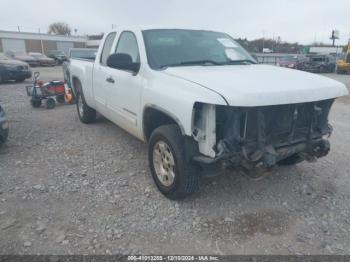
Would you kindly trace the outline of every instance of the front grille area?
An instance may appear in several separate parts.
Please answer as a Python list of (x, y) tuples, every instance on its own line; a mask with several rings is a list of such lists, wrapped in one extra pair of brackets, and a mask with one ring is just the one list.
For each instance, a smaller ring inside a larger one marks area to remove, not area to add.
[(253, 145), (272, 145), (276, 148), (287, 145), (322, 137), (324, 135), (328, 134), (331, 130), (328, 124), (328, 115), (334, 99), (315, 102), (257, 107), (233, 107), (217, 106), (217, 141), (224, 139), (233, 145)]

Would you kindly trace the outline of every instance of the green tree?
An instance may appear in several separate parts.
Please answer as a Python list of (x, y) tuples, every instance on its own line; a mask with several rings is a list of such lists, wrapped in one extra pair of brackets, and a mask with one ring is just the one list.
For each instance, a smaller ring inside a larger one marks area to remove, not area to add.
[(49, 34), (62, 35), (71, 35), (71, 29), (67, 23), (63, 22), (57, 22), (50, 24), (48, 28), (48, 32)]

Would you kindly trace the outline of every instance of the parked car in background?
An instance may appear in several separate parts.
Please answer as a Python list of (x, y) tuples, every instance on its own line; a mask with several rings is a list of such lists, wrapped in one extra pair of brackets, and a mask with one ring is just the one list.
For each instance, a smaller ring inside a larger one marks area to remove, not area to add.
[(336, 59), (334, 56), (328, 55), (311, 55), (308, 57), (308, 61), (303, 64), (302, 70), (315, 73), (330, 73), (335, 71), (336, 63)]
[(68, 59), (66, 54), (62, 51), (58, 50), (50, 50), (48, 53), (48, 57), (53, 59), (55, 60), (57, 64), (61, 65), (64, 61), (68, 61), (66, 60)]
[(296, 164), (304, 160), (312, 161), (327, 155), (330, 149), (330, 144), (327, 138), (331, 133), (332, 129), (328, 121), (328, 116), (335, 98), (347, 95), (348, 91), (345, 85), (329, 78), (294, 70), (273, 66), (259, 64), (231, 37), (225, 33), (202, 30), (174, 29), (164, 29), (148, 27), (132, 29), (119, 27), (118, 32), (114, 31), (105, 34), (95, 60), (72, 59), (70, 67), (71, 81), (76, 98), (78, 118), (85, 124), (95, 121), (97, 111), (136, 137), (148, 143), (148, 156), (151, 173), (158, 188), (169, 199), (180, 199), (194, 192), (201, 176), (212, 176), (222, 173), (224, 167), (233, 167), (241, 170), (253, 178), (261, 177), (272, 171), (276, 166)]
[(56, 65), (56, 61), (54, 59), (50, 58), (45, 55), (41, 53), (32, 52), (28, 54), (38, 61), (40, 66), (52, 66)]
[(97, 50), (98, 49), (82, 48), (74, 48), (70, 49), (67, 61), (65, 61), (62, 65), (64, 75), (64, 79), (66, 82), (69, 88), (71, 88), (70, 79), (70, 60), (72, 59), (76, 59), (89, 60), (94, 61), (96, 56)]
[(11, 80), (16, 80), (14, 81), (20, 82), (24, 81), (26, 78), (30, 78), (32, 76), (32, 72), (28, 64), (24, 62), (21, 61), (8, 58), (4, 53), (0, 53), (0, 83)]
[(39, 66), (39, 62), (34, 58), (26, 53), (22, 51), (8, 51), (4, 54), (10, 58), (17, 60), (19, 60), (25, 62), (31, 66), (33, 67), (38, 66)]
[(345, 53), (337, 60), (336, 65), (336, 73), (338, 74), (349, 73), (350, 71), (350, 50), (346, 53)]
[(279, 61), (277, 64), (278, 66), (290, 68), (295, 69), (301, 69), (303, 65), (307, 60), (306, 56), (302, 55), (287, 55), (289, 56), (285, 56), (279, 59)]
[(0, 104), (0, 144), (4, 143), (7, 140), (9, 132), (9, 124), (7, 119), (6, 116), (5, 112), (1, 106)]
[(273, 50), (272, 50), (268, 48), (263, 48), (262, 52), (265, 53), (273, 53)]

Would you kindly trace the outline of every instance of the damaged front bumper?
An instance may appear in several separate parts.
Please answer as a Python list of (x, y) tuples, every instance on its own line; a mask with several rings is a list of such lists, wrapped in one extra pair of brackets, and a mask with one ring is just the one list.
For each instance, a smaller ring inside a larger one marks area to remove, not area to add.
[[(211, 138), (209, 142), (204, 140), (213, 137), (212, 131), (208, 137), (203, 134), (211, 131), (210, 126), (210, 121), (205, 119), (201, 114), (208, 111), (205, 104), (196, 105), (196, 112), (194, 116), (194, 138), (198, 141), (199, 147), (199, 153), (192, 159), (201, 165), (216, 167), (223, 165), (228, 166), (238, 167), (249, 173), (260, 173), (265, 171), (269, 171), (275, 166), (284, 160), (297, 155), (301, 160), (313, 161), (328, 154), (330, 147), (328, 140), (324, 138), (332, 133), (332, 128), (328, 122), (328, 114), (335, 99), (330, 99), (321, 101), (295, 104), (255, 107), (241, 107), (219, 106), (215, 106), (215, 138)], [(207, 148), (201, 144), (214, 145), (211, 149), (215, 152), (215, 156), (206, 154), (200, 149)]]

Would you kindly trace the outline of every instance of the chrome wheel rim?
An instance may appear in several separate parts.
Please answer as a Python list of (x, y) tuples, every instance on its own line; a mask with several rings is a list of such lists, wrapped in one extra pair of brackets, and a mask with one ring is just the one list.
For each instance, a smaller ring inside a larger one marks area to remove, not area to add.
[(79, 115), (82, 117), (84, 113), (83, 103), (82, 102), (82, 98), (80, 94), (79, 93), (78, 103), (78, 107)]
[(167, 187), (171, 186), (174, 182), (175, 178), (175, 164), (174, 157), (171, 151), (169, 146), (164, 142), (163, 141), (159, 141), (154, 145), (153, 152), (153, 163), (154, 169), (158, 179), (162, 185)]

